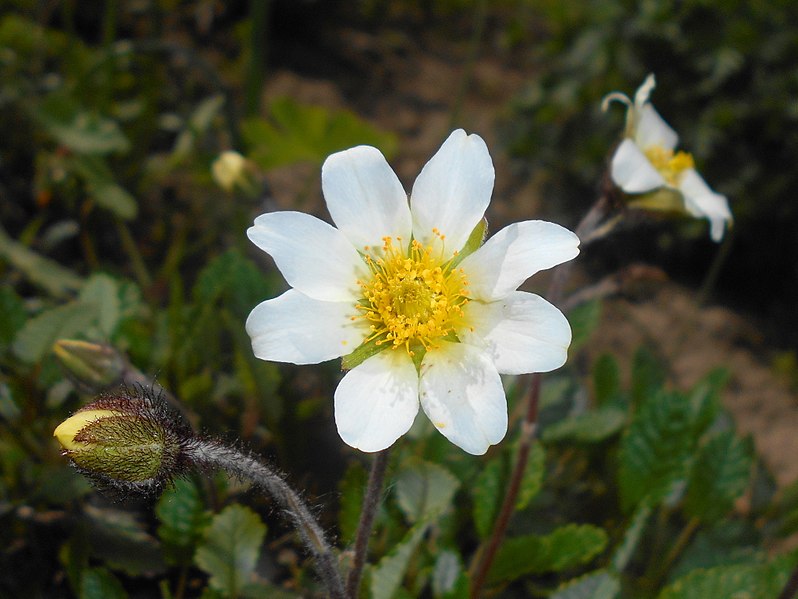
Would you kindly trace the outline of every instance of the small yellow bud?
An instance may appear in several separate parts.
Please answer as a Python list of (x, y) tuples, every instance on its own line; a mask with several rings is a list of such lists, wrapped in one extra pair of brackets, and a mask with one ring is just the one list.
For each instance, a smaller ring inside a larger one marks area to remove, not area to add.
[(77, 340), (61, 339), (55, 342), (52, 349), (58, 361), (69, 377), (77, 386), (90, 391), (99, 391), (117, 385), (122, 381), (127, 365), (122, 355), (114, 348), (108, 345)]
[(237, 189), (248, 195), (256, 195), (258, 190), (254, 174), (254, 165), (239, 153), (234, 151), (226, 151), (221, 153), (211, 165), (211, 172), (214, 180), (221, 188), (230, 193)]
[(120, 415), (118, 412), (114, 412), (110, 410), (85, 410), (77, 413), (63, 422), (55, 429), (53, 434), (65, 450), (79, 450), (85, 448), (86, 443), (76, 443), (75, 438), (82, 429), (91, 423), (102, 419)]

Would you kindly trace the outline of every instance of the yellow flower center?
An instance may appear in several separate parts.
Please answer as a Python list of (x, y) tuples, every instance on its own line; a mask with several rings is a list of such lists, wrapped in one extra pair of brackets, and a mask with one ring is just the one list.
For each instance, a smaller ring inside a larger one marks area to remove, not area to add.
[[(407, 249), (401, 238), (384, 237), (381, 254), (372, 256), (367, 248), (364, 258), (372, 274), (370, 280), (358, 281), (364, 295), (357, 305), (362, 317), (370, 323), (371, 333), (366, 342), (376, 340), (376, 345), (391, 344), (392, 350), (403, 346), (410, 356), (414, 355), (413, 349), (420, 346), (426, 349), (436, 346), (435, 341), (451, 334), (463, 324), (463, 307), (468, 301), (467, 281), (463, 271), (453, 266), (454, 257), (443, 261), (442, 253), (413, 239)], [(444, 237), (436, 230), (432, 230), (442, 242)]]
[(686, 170), (694, 168), (694, 160), (691, 154), (686, 152), (681, 151), (674, 153), (673, 150), (666, 149), (658, 145), (653, 145), (646, 148), (644, 152), (646, 156), (652, 164), (667, 182), (669, 185), (677, 187), (682, 173)]

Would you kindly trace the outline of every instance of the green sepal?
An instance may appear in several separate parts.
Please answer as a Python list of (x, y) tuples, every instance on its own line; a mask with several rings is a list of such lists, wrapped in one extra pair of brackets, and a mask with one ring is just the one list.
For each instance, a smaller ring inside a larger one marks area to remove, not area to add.
[(475, 227), (470, 234), (465, 244), (454, 257), (451, 265), (453, 267), (460, 263), (463, 259), (481, 247), (487, 236), (488, 226), (487, 219), (483, 218)]
[(376, 339), (363, 343), (352, 352), (342, 357), (341, 369), (345, 371), (351, 370), (369, 358), (391, 347), (391, 345), (386, 343), (378, 344), (379, 340)]

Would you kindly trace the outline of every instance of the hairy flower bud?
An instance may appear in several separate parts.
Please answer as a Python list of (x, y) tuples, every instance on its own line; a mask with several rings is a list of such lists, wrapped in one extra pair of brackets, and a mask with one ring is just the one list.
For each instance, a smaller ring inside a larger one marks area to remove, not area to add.
[(98, 391), (118, 385), (122, 382), (127, 366), (125, 359), (116, 349), (108, 345), (77, 340), (61, 339), (55, 342), (52, 349), (57, 359), (69, 377), (79, 388), (90, 391)]
[(99, 485), (126, 490), (150, 491), (158, 488), (185, 469), (183, 456), (185, 448), (192, 438), (190, 430), (183, 420), (169, 409), (162, 399), (141, 388), (100, 397), (74, 414), (55, 429), (54, 434), (63, 448), (62, 454), (69, 458), (75, 467)]

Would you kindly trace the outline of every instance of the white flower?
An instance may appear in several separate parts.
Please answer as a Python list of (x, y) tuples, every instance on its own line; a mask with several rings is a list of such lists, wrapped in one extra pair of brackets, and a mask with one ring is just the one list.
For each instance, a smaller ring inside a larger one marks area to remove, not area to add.
[(485, 143), (479, 136), (454, 131), (416, 179), (409, 202), (403, 187), (381, 153), (373, 147), (361, 146), (331, 155), (322, 166), (322, 190), (336, 228), (314, 217), (300, 212), (271, 212), (258, 217), (247, 235), (259, 247), (271, 255), (292, 289), (255, 307), (245, 324), (257, 358), (308, 365), (344, 356), (360, 356), (341, 381), (334, 395), (335, 418), (339, 434), (346, 443), (365, 452), (384, 450), (410, 429), (420, 406), (441, 434), (471, 454), (481, 454), (504, 437), (507, 429), (507, 406), (500, 375), (550, 371), (564, 364), (572, 333), (564, 314), (539, 296), (516, 290), (530, 275), (576, 257), (579, 239), (565, 228), (544, 221), (528, 221), (506, 226), (477, 250), (484, 213), (489, 203), (494, 181), (493, 165)]
[(631, 194), (644, 194), (664, 187), (677, 191), (682, 198), (684, 210), (694, 217), (703, 217), (709, 220), (711, 237), (716, 242), (722, 239), (727, 223), (731, 225), (732, 217), (726, 197), (713, 191), (696, 171), (692, 155), (682, 151), (675, 151), (678, 141), (678, 135), (660, 116), (649, 101), (649, 96), (655, 85), (654, 75), (650, 74), (635, 94), (634, 102), (620, 92), (614, 92), (605, 97), (603, 104), (605, 111), (610, 101), (617, 100), (627, 105), (627, 118), (626, 137), (616, 150), (611, 163), (611, 175), (614, 182), (625, 192)]

